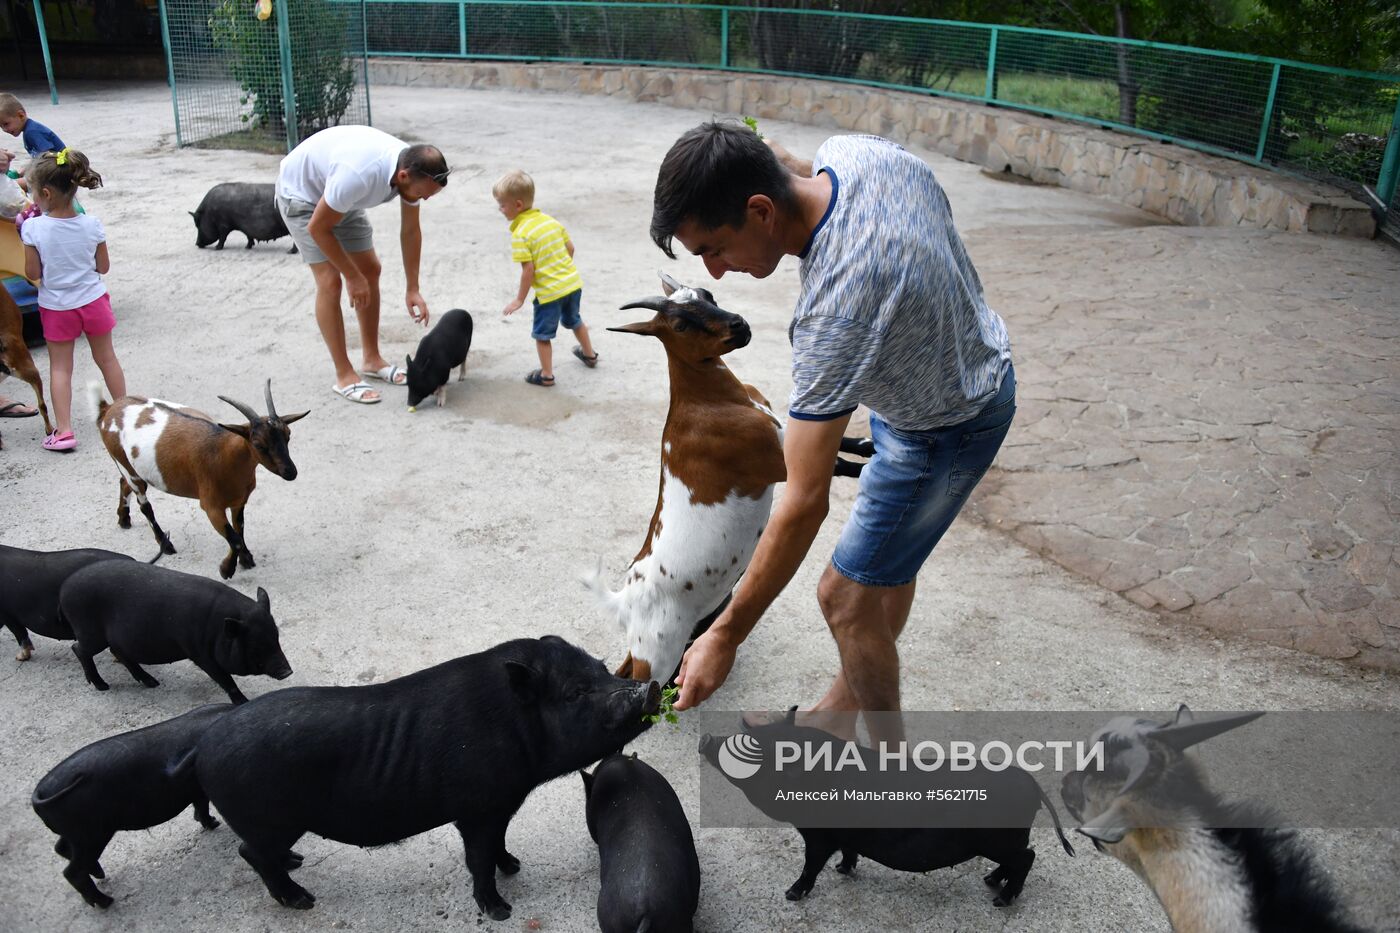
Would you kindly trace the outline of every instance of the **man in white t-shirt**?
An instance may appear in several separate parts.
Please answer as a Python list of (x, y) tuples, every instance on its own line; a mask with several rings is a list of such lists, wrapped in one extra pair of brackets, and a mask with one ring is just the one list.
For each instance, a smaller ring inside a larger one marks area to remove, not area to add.
[[(375, 403), (382, 397), (361, 376), (376, 378), (397, 386), (407, 381), (405, 371), (385, 361), (378, 347), (380, 262), (373, 248), (372, 231), (365, 210), (396, 198), (400, 199), (400, 237), (406, 281), (406, 307), (415, 321), (427, 326), (429, 310), (419, 290), (418, 278), (422, 241), (418, 205), (445, 187), (450, 171), (440, 150), (427, 144), (410, 145), (373, 127), (348, 125), (328, 128), (308, 137), (281, 161), (275, 202), (304, 261), (309, 264), (316, 283), (315, 317), (336, 369), (335, 393), (352, 402)], [(362, 367), (358, 372), (349, 361), (340, 302), (343, 281), (358, 319), (363, 353)]]

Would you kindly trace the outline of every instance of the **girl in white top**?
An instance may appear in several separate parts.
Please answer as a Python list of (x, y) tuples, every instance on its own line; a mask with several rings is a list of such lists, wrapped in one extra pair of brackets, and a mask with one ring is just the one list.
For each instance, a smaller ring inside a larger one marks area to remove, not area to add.
[(102, 276), (110, 267), (104, 227), (92, 214), (78, 214), (73, 203), (78, 188), (100, 188), (102, 181), (81, 152), (66, 148), (59, 152), (46, 152), (35, 158), (27, 173), (31, 192), (42, 214), (23, 221), (20, 231), (26, 254), (26, 277), (39, 280), (38, 301), (50, 365), (50, 390), (55, 416), (55, 430), (43, 442), (44, 450), (71, 451), (76, 445), (71, 423), (71, 404), (74, 342), (85, 333), (94, 360), (101, 371), (113, 400), (126, 394), (125, 377), (113, 348), (111, 333), (116, 323)]

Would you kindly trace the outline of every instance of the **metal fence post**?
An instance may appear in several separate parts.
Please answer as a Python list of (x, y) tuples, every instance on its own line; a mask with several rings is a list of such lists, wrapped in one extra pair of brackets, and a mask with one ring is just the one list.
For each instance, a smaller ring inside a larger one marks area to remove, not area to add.
[(177, 148), (183, 146), (181, 132), (180, 117), (172, 45), (170, 37), (166, 0), (160, 0), (159, 9), (162, 39), (167, 59), (168, 82), (170, 86), (174, 116), (175, 135)]
[[(59, 102), (56, 87), (42, 6), (43, 0), (33, 0), (33, 7), (48, 81), (51, 94), (51, 103), (56, 106)], [(12, 22), (11, 29), (16, 28)]]
[(990, 101), (996, 99), (996, 61), (999, 30), (992, 26), (990, 34), (986, 81), (984, 97)]
[(1258, 142), (1255, 154), (1254, 161), (1262, 162), (1264, 155), (1274, 110), (1276, 96), (1282, 65), (1276, 62), (1273, 67), (1271, 82), (1266, 104), (1264, 110)]
[(372, 116), (370, 86), (368, 67), (368, 37), (367, 6), (365, 0), (361, 0), (360, 5), (361, 28), (362, 37), (363, 89), (365, 101), (365, 119), (366, 125), (372, 125)]
[(1397, 99), (1397, 107), (1393, 117), (1381, 170), (1377, 184), (1376, 194), (1383, 205), (1389, 208), (1393, 201), (1400, 175), (1400, 99)]
[(299, 142), (298, 136), (297, 113), (293, 75), (293, 66), (288, 8), (289, 0), (274, 0), (277, 17), (278, 39), (281, 64), (281, 73), (284, 104), (284, 119), (287, 150), (291, 151)]
[(459, 56), (466, 58), (468, 49), (466, 7), (465, 2), (459, 2)]
[(720, 67), (728, 69), (729, 65), (729, 8), (726, 7), (721, 10), (721, 44)]

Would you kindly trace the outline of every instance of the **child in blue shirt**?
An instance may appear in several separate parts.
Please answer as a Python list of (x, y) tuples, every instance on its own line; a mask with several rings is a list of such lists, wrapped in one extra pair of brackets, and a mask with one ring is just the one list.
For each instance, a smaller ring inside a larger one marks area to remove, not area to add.
[[(62, 151), (65, 147), (61, 139), (48, 127), (28, 117), (23, 104), (12, 94), (0, 93), (0, 128), (11, 135), (21, 137), (27, 154), (33, 159), (42, 153), (50, 151), (57, 152)], [(21, 181), (19, 185), (27, 190), (27, 186)], [(10, 176), (17, 178), (18, 174)]]

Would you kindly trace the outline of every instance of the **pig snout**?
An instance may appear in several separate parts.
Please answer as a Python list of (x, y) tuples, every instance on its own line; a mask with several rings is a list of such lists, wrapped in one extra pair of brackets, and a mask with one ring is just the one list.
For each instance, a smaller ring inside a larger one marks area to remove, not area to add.
[(661, 688), (657, 682), (652, 681), (645, 685), (638, 683), (637, 688), (638, 695), (642, 698), (643, 712), (647, 715), (655, 715), (659, 712), (661, 705)]
[(288, 661), (283, 656), (279, 656), (268, 664), (265, 670), (265, 674), (277, 680), (283, 680), (291, 676), (293, 672)]

